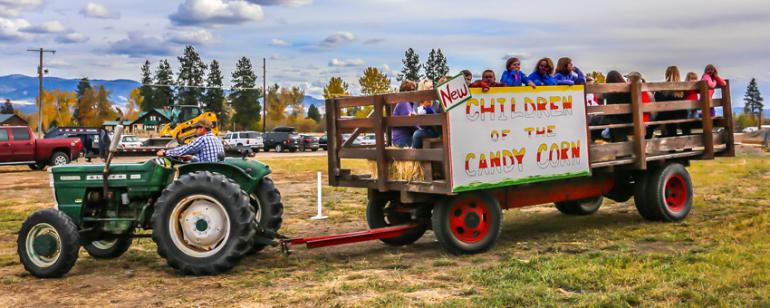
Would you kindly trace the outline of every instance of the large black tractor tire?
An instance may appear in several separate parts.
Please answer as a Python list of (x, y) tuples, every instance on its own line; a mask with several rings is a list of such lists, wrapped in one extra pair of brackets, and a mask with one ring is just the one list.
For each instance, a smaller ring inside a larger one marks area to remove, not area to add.
[(445, 249), (455, 255), (480, 253), (488, 250), (494, 246), (502, 231), (502, 211), (498, 201), (488, 193), (481, 191), (480, 192), (462, 193), (456, 196), (443, 198), (433, 209), (432, 220), (432, 225), (435, 236)]
[(579, 200), (558, 202), (555, 203), (555, 207), (562, 213), (568, 215), (574, 215), (578, 216), (589, 215), (596, 213), (601, 206), (604, 199), (601, 195), (597, 197), (589, 198)]
[[(396, 210), (401, 205), (398, 193), (384, 193), (373, 191), (369, 193), (369, 198), (366, 211), (366, 218), (369, 228), (373, 229), (415, 223), (419, 223), (418, 221), (414, 221), (409, 213), (399, 212)], [(420, 239), (424, 234), (427, 228), (424, 224), (413, 229), (406, 231), (403, 235), (396, 237), (380, 239), (383, 242), (390, 245), (398, 246), (411, 244)]]
[(55, 209), (50, 208), (36, 211), (25, 220), (21, 227), (17, 241), (17, 252), (25, 269), (37, 278), (58, 278), (68, 273), (77, 261), (80, 247), (78, 230), (71, 218), (62, 212)]
[(111, 259), (116, 258), (124, 254), (130, 247), (132, 243), (132, 238), (128, 237), (117, 237), (117, 238), (95, 241), (93, 241), (83, 246), (90, 256), (97, 259)]
[(678, 163), (670, 163), (662, 168), (656, 169), (639, 177), (636, 187), (634, 198), (636, 207), (641, 216), (648, 220), (655, 221), (673, 222), (683, 220), (689, 213), (691, 209), (693, 196), (692, 181), (689, 173), (684, 166)]
[(257, 232), (254, 238), (252, 252), (258, 252), (268, 246), (263, 242), (272, 240), (280, 228), (282, 224), (283, 205), (281, 201), (281, 195), (274, 183), (269, 177), (264, 177), (255, 190), (256, 200), (253, 200), (252, 204), (255, 208), (256, 214), (256, 219), (259, 229), (267, 232)]
[(168, 265), (184, 274), (203, 275), (212, 275), (226, 272), (236, 265), (245, 254), (251, 250), (253, 238), (257, 230), (254, 209), (251, 205), (248, 197), (239, 186), (221, 175), (205, 171), (182, 175), (165, 189), (157, 200), (152, 218), (153, 232), (152, 237), (157, 246), (158, 254), (167, 260)]
[(70, 158), (66, 153), (62, 152), (54, 152), (51, 157), (49, 163), (49, 165), (54, 166), (60, 166), (64, 165), (69, 164), (70, 160)]

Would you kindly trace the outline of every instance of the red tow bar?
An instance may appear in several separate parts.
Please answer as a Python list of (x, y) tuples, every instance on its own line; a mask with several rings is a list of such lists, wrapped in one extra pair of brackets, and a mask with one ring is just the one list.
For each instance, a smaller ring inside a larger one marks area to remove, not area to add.
[(403, 225), (388, 227), (374, 229), (341, 234), (315, 237), (301, 238), (290, 238), (278, 240), (284, 254), (289, 252), (289, 246), (297, 244), (306, 244), (306, 248), (316, 248), (340, 245), (394, 237), (400, 236), (409, 230), (418, 227), (418, 224), (410, 224), (408, 225)]

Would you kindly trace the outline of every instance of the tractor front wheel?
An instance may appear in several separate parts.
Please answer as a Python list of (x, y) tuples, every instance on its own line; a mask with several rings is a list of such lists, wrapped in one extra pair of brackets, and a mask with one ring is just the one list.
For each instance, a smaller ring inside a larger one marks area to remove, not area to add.
[[(400, 201), (398, 193), (384, 193), (374, 191), (370, 192), (366, 212), (366, 218), (369, 228), (373, 229), (415, 223), (417, 222), (411, 219), (411, 214), (407, 211), (402, 211), (404, 210)], [(403, 235), (396, 237), (379, 239), (384, 243), (396, 246), (411, 244), (420, 239), (426, 231), (426, 226), (422, 225), (406, 231)]]
[(50, 208), (37, 211), (28, 217), (22, 225), (17, 242), (17, 252), (25, 269), (33, 275), (40, 278), (55, 278), (60, 277), (68, 273), (77, 261), (80, 246), (77, 228), (71, 218), (62, 212), (55, 209)]
[(119, 257), (128, 250), (132, 243), (132, 238), (128, 237), (117, 237), (117, 238), (95, 241), (93, 241), (83, 246), (90, 256), (97, 259), (111, 259)]
[(256, 229), (255, 213), (248, 197), (239, 186), (221, 175), (205, 171), (200, 171), (181, 176), (163, 191), (157, 201), (152, 218), (153, 232), (152, 237), (157, 246), (158, 255), (166, 259), (170, 266), (185, 274), (204, 275), (212, 275), (225, 272), (234, 267), (251, 248)]
[(433, 230), (438, 241), (452, 254), (472, 254), (486, 251), (493, 247), (502, 231), (502, 211), (498, 201), (488, 193), (482, 192), (462, 193), (457, 196), (444, 198), (433, 208), (432, 223)]

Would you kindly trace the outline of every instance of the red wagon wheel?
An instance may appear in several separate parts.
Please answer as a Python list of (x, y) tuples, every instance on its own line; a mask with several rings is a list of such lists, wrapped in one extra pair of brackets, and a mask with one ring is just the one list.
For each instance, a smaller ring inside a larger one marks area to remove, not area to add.
[(438, 240), (451, 254), (471, 254), (486, 251), (494, 245), (501, 232), (502, 224), (502, 212), (498, 201), (486, 192), (473, 192), (471, 193), (464, 193), (454, 197), (449, 197), (442, 200), (434, 207), (432, 218), (433, 230)]

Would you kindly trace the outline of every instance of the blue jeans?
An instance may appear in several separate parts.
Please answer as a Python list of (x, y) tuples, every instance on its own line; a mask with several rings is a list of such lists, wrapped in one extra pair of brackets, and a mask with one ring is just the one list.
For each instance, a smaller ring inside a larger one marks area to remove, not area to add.
[(423, 139), (436, 137), (438, 136), (434, 129), (432, 128), (418, 128), (414, 133), (412, 137), (412, 148), (418, 149), (423, 147)]

